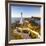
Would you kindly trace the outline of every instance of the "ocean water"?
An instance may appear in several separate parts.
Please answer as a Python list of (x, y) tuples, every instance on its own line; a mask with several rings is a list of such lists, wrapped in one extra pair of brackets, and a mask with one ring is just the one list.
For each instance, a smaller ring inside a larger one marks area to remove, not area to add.
[(20, 21), (21, 18), (11, 18), (11, 23), (16, 23), (16, 21)]

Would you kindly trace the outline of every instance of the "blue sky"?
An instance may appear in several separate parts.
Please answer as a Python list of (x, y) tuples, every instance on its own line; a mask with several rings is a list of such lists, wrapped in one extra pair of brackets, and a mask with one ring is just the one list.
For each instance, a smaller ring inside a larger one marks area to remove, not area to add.
[(40, 14), (40, 7), (35, 7), (29, 6), (31, 7), (27, 6), (26, 7), (24, 6), (11, 6), (11, 17), (21, 17), (21, 11), (23, 13), (23, 17), (28, 17), (35, 16), (39, 16)]

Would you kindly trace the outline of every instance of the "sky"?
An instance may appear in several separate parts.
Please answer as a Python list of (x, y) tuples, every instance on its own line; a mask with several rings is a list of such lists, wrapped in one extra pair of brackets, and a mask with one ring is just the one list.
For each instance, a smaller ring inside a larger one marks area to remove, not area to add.
[(23, 13), (22, 16), (25, 17), (37, 16), (41, 15), (40, 14), (40, 7), (30, 6), (13, 6), (12, 4), (11, 9), (11, 17), (21, 17), (21, 11)]

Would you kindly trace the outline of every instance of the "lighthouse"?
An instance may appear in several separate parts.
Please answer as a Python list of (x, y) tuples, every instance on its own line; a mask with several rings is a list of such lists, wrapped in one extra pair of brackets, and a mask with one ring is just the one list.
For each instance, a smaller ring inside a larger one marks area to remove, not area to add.
[(21, 12), (20, 24), (23, 24), (23, 15), (22, 17), (23, 13)]

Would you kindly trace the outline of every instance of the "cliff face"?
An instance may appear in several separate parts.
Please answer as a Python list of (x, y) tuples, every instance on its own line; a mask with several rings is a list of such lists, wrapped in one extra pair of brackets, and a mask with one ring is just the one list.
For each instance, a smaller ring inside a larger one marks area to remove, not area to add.
[(42, 18), (38, 17), (31, 17), (31, 21), (33, 21), (39, 25), (40, 25), (40, 19)]

